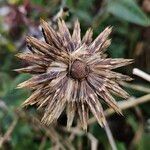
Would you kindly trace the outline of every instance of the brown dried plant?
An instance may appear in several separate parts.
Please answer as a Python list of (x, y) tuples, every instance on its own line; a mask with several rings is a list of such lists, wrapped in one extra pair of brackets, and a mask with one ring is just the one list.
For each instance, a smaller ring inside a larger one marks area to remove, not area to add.
[(18, 88), (28, 88), (33, 90), (32, 94), (23, 104), (23, 106), (32, 105), (36, 104), (40, 108), (44, 110), (44, 114), (42, 120), (42, 122), (48, 125), (55, 120), (57, 120), (66, 107), (67, 121), (67, 126), (69, 129), (72, 125), (73, 120), (75, 115), (77, 115), (83, 129), (87, 130), (87, 123), (89, 116), (89, 109), (97, 120), (100, 125), (104, 126), (106, 121), (105, 120), (103, 109), (100, 103), (101, 99), (118, 113), (121, 114), (121, 111), (111, 93), (115, 94), (123, 98), (128, 98), (128, 93), (121, 88), (118, 81), (128, 81), (133, 80), (129, 76), (114, 72), (113, 69), (127, 65), (132, 63), (132, 59), (127, 59), (119, 58), (113, 59), (104, 57), (104, 53), (109, 45), (110, 45), (111, 41), (108, 37), (112, 30), (112, 27), (107, 27), (94, 41), (92, 38), (93, 33), (91, 28), (87, 30), (87, 31), (81, 40), (81, 34), (79, 20), (76, 21), (74, 27), (72, 35), (70, 33), (64, 21), (65, 20), (58, 20), (58, 31), (56, 31), (51, 27), (43, 20), (41, 20), (41, 24), (44, 37), (45, 41), (39, 40), (33, 37), (26, 37), (27, 45), (29, 46), (30, 52), (17, 54), (19, 58), (27, 62), (28, 62), (29, 66), (21, 69), (16, 69), (16, 71), (25, 73), (29, 73), (33, 75), (32, 78), (18, 85)]

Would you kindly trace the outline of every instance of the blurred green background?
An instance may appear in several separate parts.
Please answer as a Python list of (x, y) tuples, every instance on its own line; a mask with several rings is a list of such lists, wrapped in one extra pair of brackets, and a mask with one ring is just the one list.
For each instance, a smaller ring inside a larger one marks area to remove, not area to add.
[[(15, 88), (17, 84), (29, 78), (29, 75), (25, 74), (18, 74), (12, 70), (26, 65), (15, 57), (18, 52), (27, 51), (25, 40), (26, 35), (31, 35), (41, 39), (42, 36), (39, 25), (40, 18), (42, 18), (49, 22), (55, 29), (57, 21), (54, 19), (60, 15), (64, 17), (70, 30), (72, 31), (73, 23), (76, 18), (78, 18), (81, 24), (82, 36), (88, 27), (92, 27), (94, 32), (94, 39), (106, 26), (113, 26), (113, 32), (111, 35), (112, 43), (107, 52), (108, 57), (117, 58), (131, 58), (135, 60), (134, 64), (118, 70), (133, 77), (135, 81), (125, 84), (125, 88), (135, 100), (150, 93), (150, 84), (146, 81), (136, 76), (132, 75), (132, 68), (138, 68), (150, 74), (150, 0), (65, 0), (0, 0), (0, 149), (13, 150), (23, 150), (30, 149), (34, 150), (61, 149), (75, 149), (82, 150), (90, 149), (107, 150), (111, 149), (110, 145), (105, 132), (96, 122), (89, 125), (87, 134), (75, 127), (68, 132), (65, 127), (66, 121), (66, 117), (64, 113), (60, 118), (57, 124), (54, 124), (49, 127), (42, 125), (38, 119), (41, 115), (40, 112), (37, 112), (34, 107), (25, 109), (21, 109), (20, 104), (30, 95), (30, 91)], [(150, 150), (150, 114), (149, 103), (147, 102), (135, 107), (123, 111), (124, 117), (116, 115), (110, 115), (107, 119), (116, 143), (118, 150), (124, 150), (129, 149), (146, 150)]]

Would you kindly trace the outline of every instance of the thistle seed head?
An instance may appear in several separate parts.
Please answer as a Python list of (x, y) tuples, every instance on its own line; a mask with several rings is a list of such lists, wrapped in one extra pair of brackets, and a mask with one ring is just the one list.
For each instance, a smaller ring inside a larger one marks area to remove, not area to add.
[(111, 41), (108, 37), (111, 32), (112, 28), (108, 26), (94, 41), (92, 38), (93, 33), (91, 29), (88, 29), (83, 38), (81, 38), (80, 29), (80, 25), (78, 19), (75, 23), (72, 36), (70, 33), (64, 21), (59, 19), (58, 24), (58, 31), (56, 31), (43, 20), (41, 20), (43, 35), (46, 41), (41, 41), (33, 37), (27, 37), (27, 44), (30, 48), (30, 52), (18, 54), (17, 56), (24, 61), (28, 62), (29, 66), (25, 68), (15, 70), (19, 72), (34, 74), (32, 78), (18, 85), (19, 88), (27, 88), (32, 89), (33, 93), (31, 95), (23, 104), (23, 106), (32, 105), (37, 105), (38, 109), (43, 109), (44, 111), (42, 122), (49, 125), (53, 121), (58, 119), (61, 114), (66, 108), (67, 120), (67, 126), (69, 129), (72, 124), (75, 115), (77, 115), (83, 129), (87, 130), (87, 124), (89, 117), (89, 110), (94, 115), (98, 122), (101, 126), (105, 125), (105, 118), (103, 109), (101, 105), (99, 97), (108, 104), (108, 106), (115, 110), (118, 113), (122, 113), (111, 93), (115, 94), (123, 98), (128, 98), (129, 94), (125, 91), (119, 85), (120, 81), (128, 81), (132, 79), (128, 76), (113, 71), (113, 69), (127, 65), (132, 63), (132, 59), (115, 58), (117, 59), (107, 58), (105, 57), (104, 53), (109, 45), (110, 45)]

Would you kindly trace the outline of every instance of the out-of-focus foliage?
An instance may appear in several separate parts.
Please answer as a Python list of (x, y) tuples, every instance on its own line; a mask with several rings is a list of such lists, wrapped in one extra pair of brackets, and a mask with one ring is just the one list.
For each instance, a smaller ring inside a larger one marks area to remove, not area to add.
[(149, 19), (138, 6), (134, 0), (130, 1), (132, 0), (110, 0), (108, 3), (108, 9), (107, 7), (108, 12), (112, 13), (115, 16), (128, 21), (132, 23), (136, 23), (136, 24), (144, 26), (148, 26), (150, 25), (150, 21)]
[[(66, 8), (63, 10), (69, 10), (69, 16), (64, 17), (68, 26), (72, 31), (73, 22), (77, 16), (81, 23), (82, 35), (83, 35), (88, 27), (92, 27), (94, 31), (94, 38), (107, 26), (113, 26), (112, 43), (108, 50), (108, 56), (111, 57), (133, 58), (136, 63), (126, 68), (118, 70), (131, 76), (133, 67), (136, 67), (150, 74), (150, 0), (65, 0), (0, 0), (0, 149), (18, 150), (33, 149), (31, 150), (57, 148), (57, 146), (66, 149), (91, 149), (91, 146), (95, 141), (98, 149), (110, 150), (110, 145), (105, 132), (104, 129), (100, 128), (97, 123), (89, 125), (88, 133), (82, 132), (76, 128), (68, 132), (65, 128), (66, 120), (66, 116), (63, 114), (57, 124), (54, 124), (49, 127), (43, 126), (36, 120), (41, 118), (41, 112), (34, 111), (34, 107), (22, 110), (20, 106), (23, 101), (30, 95), (30, 91), (16, 89), (16, 85), (30, 76), (25, 74), (20, 75), (12, 70), (27, 65), (16, 59), (15, 54), (21, 51), (27, 51), (25, 40), (26, 35), (32, 35), (38, 38), (41, 38), (41, 34), (39, 26), (39, 22), (40, 18), (44, 18), (52, 24), (55, 29), (56, 25), (55, 18), (61, 7)], [(133, 149), (144, 150), (150, 149), (150, 116), (149, 103), (124, 111), (125, 117), (115, 115), (108, 117), (108, 122), (119, 150)], [(148, 93), (147, 91), (145, 92), (135, 90), (132, 86), (134, 84), (150, 89), (149, 83), (135, 76), (132, 76), (136, 79), (128, 85), (126, 88), (132, 97), (138, 98)]]

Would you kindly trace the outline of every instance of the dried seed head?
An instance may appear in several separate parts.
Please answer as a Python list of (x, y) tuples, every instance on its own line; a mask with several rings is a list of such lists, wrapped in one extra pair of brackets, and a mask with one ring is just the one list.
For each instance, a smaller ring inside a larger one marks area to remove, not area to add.
[(49, 124), (53, 121), (58, 119), (61, 114), (66, 107), (67, 119), (67, 126), (69, 129), (72, 124), (75, 115), (77, 115), (83, 129), (87, 130), (87, 124), (90, 110), (97, 120), (100, 125), (103, 126), (105, 125), (105, 118), (104, 114), (103, 109), (99, 100), (99, 96), (112, 108), (117, 112), (121, 114), (121, 112), (116, 102), (111, 93), (112, 93), (124, 98), (128, 98), (128, 93), (121, 88), (119, 84), (121, 80), (128, 81), (132, 79), (126, 75), (125, 75), (112, 71), (113, 69), (127, 65), (132, 63), (132, 59), (113, 59), (104, 57), (104, 53), (110, 44), (108, 37), (111, 31), (111, 27), (107, 27), (94, 41), (92, 38), (93, 33), (91, 29), (87, 30), (85, 36), (81, 39), (80, 29), (80, 25), (78, 19), (75, 23), (72, 36), (70, 33), (64, 21), (59, 19), (58, 24), (58, 30), (57, 32), (51, 27), (43, 20), (41, 20), (45, 41), (44, 42), (32, 37), (27, 37), (27, 45), (30, 45), (30, 53), (23, 53), (18, 55), (19, 58), (29, 63), (29, 67), (18, 69), (15, 71), (33, 74), (32, 78), (18, 85), (19, 89), (25, 87), (33, 90), (33, 94), (23, 103), (23, 106), (36, 104), (40, 108), (44, 110), (44, 114), (42, 120), (45, 124)]
[(72, 64), (70, 70), (70, 76), (75, 79), (79, 80), (83, 79), (87, 77), (89, 73), (89, 68), (86, 63), (85, 63), (80, 60), (75, 60)]

